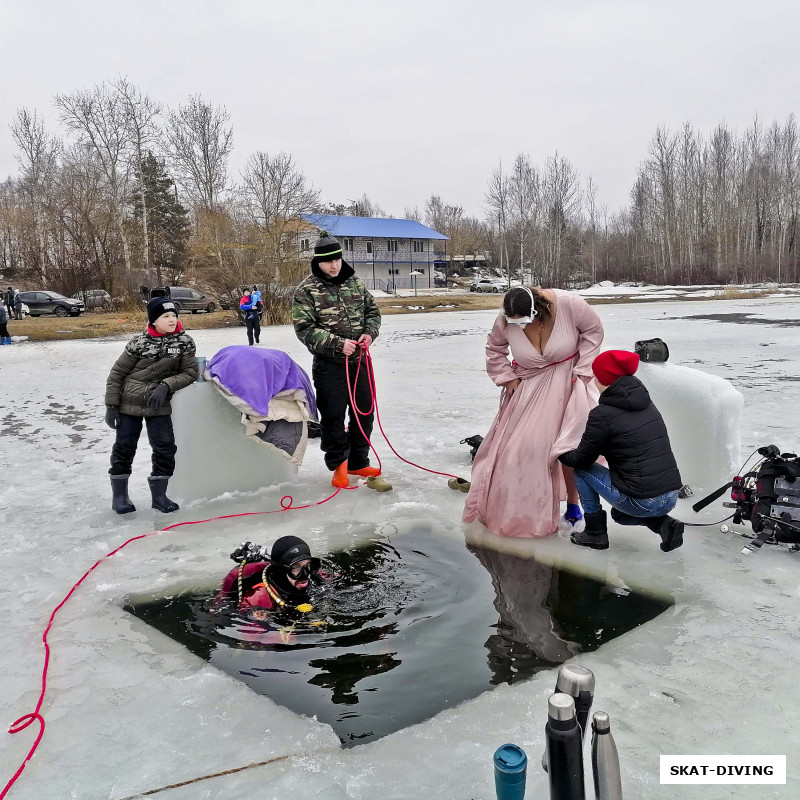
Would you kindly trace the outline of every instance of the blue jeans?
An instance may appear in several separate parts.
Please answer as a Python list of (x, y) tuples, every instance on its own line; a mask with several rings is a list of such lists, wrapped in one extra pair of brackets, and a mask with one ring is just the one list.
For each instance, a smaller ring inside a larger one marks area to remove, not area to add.
[(639, 525), (641, 518), (647, 518), (664, 516), (673, 509), (677, 501), (678, 491), (673, 491), (651, 498), (634, 498), (622, 493), (611, 483), (609, 469), (596, 463), (588, 470), (574, 470), (576, 487), (580, 496), (582, 506), (585, 513), (595, 513), (602, 510), (600, 503), (601, 497), (623, 514), (615, 515), (615, 521), (624, 525)]

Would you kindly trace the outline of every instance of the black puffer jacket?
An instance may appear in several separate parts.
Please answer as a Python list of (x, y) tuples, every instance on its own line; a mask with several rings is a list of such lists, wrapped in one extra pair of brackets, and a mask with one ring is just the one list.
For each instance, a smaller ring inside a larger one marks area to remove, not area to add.
[(168, 400), (177, 391), (190, 385), (196, 380), (197, 372), (194, 341), (188, 333), (182, 331), (171, 335), (156, 336), (146, 333), (135, 336), (127, 345), (123, 353), (114, 364), (107, 379), (105, 398), (105, 405), (118, 407), (121, 413), (140, 417), (163, 416), (171, 414), (171, 404), (167, 401), (158, 410), (148, 406), (149, 397), (160, 383), (166, 384), (169, 389)]
[(633, 498), (650, 498), (681, 489), (682, 481), (671, 447), (665, 423), (643, 384), (634, 376), (625, 376), (618, 379), (600, 395), (599, 405), (590, 411), (585, 432), (577, 448), (560, 456), (559, 460), (565, 465), (577, 469), (589, 469), (601, 454), (608, 461), (611, 483), (623, 493)]

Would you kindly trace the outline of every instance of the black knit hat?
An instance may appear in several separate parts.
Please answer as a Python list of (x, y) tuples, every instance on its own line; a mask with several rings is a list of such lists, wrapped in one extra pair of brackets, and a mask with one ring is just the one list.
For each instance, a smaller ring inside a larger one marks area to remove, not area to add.
[(322, 230), (314, 248), (314, 256), (312, 259), (312, 266), (321, 262), (334, 260), (343, 258), (342, 248), (340, 243), (326, 231)]
[(153, 324), (161, 315), (171, 312), (178, 315), (178, 307), (172, 299), (168, 297), (157, 297), (151, 299), (147, 304), (148, 323)]

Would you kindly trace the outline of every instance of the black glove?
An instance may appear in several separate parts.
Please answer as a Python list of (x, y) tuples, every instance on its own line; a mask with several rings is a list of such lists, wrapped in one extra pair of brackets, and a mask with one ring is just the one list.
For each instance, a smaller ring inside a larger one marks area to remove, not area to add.
[(165, 383), (160, 383), (152, 392), (148, 400), (148, 407), (157, 410), (163, 405), (169, 393), (169, 388)]
[(116, 430), (120, 422), (120, 412), (118, 407), (110, 406), (106, 406), (105, 419), (105, 423), (112, 429)]

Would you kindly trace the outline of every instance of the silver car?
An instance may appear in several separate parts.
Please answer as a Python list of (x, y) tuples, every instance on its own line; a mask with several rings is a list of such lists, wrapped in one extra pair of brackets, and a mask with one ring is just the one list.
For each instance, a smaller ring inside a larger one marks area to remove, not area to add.
[(88, 289), (84, 290), (80, 290), (71, 296), (76, 299), (82, 300), (85, 306), (86, 310), (90, 310), (98, 308), (110, 309), (111, 303), (111, 297), (108, 292), (102, 289)]

